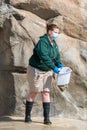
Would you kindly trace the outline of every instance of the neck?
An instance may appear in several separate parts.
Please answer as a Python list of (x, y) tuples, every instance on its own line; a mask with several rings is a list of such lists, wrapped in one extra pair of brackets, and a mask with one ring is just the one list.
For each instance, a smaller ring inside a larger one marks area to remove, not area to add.
[(54, 41), (51, 37), (49, 37), (51, 36), (47, 34), (49, 39), (52, 44)]

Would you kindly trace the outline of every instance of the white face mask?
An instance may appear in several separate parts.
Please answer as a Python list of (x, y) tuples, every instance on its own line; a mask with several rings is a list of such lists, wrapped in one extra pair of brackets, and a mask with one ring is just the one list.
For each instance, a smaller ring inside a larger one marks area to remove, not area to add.
[(58, 37), (58, 33), (53, 33), (51, 36), (52, 40), (54, 40)]

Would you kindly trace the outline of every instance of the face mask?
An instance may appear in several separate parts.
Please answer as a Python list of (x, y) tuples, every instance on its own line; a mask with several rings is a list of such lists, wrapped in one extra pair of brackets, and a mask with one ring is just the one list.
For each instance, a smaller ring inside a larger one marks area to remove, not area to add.
[(52, 40), (54, 40), (58, 37), (58, 33), (53, 33), (51, 36)]

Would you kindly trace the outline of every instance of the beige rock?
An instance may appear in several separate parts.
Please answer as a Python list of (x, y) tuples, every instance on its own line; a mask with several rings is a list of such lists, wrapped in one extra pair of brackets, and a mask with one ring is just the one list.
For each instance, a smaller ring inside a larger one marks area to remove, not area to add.
[(13, 62), (12, 57), (12, 53), (10, 47), (9, 37), (10, 33), (10, 24), (6, 19), (7, 22), (2, 23), (3, 29), (0, 30), (0, 66), (8, 65), (12, 65)]
[(87, 0), (82, 0), (84, 1), (80, 0), (76, 0), (78, 1), (73, 0), (76, 4), (85, 9), (87, 9)]
[[(2, 37), (0, 41), (1, 41), (0, 44), (1, 44), (0, 49), (1, 49), (0, 54), (0, 59), (1, 57), (0, 64), (1, 65), (18, 66), (27, 66), (28, 64), (28, 59), (31, 53), (33, 48), (33, 44), (31, 40), (29, 38), (26, 32), (24, 31), (23, 33), (23, 30), (20, 25), (17, 24), (17, 20), (16, 22), (15, 19), (12, 17), (11, 19), (7, 19), (4, 23), (4, 27), (2, 31), (1, 30), (1, 34), (0, 36)], [(12, 33), (13, 35), (10, 34)], [(11, 25), (12, 23), (12, 27)], [(25, 50), (26, 48), (26, 52)]]
[[(5, 37), (1, 39), (1, 45), (3, 44), (1, 51), (2, 55), (0, 55), (2, 60), (0, 61), (3, 66), (3, 64), (6, 65), (10, 65), (11, 63), (15, 66), (22, 66), (26, 67), (28, 64), (28, 60), (31, 55), (33, 51), (34, 44), (36, 44), (36, 43), (39, 38), (39, 36), (45, 33), (45, 21), (41, 19), (37, 16), (31, 13), (24, 11), (20, 11), (20, 13), (19, 14), (19, 10), (17, 15), (21, 16), (20, 15), (24, 17), (24, 20), (21, 21), (17, 21), (13, 16), (9, 16), (9, 19), (8, 17), (4, 24), (4, 32), (2, 32), (2, 36), (0, 37)], [(16, 15), (15, 16), (17, 19)], [(2, 24), (3, 26), (3, 21)], [(11, 46), (11, 51), (10, 49)], [(10, 51), (9, 53), (7, 52)], [(5, 55), (3, 54), (6, 53)], [(11, 34), (12, 32), (12, 36)], [(35, 19), (37, 20), (34, 20)]]
[(3, 28), (3, 24), (5, 20), (5, 18), (0, 12), (0, 28)]
[[(19, 73), (21, 74), (16, 73), (12, 73), (12, 74), (14, 81), (15, 87), (14, 85), (15, 89), (15, 95), (16, 93), (15, 100), (16, 100), (15, 105), (15, 109), (14, 113), (21, 115), (24, 115), (25, 109), (25, 103), (26, 97), (28, 93), (29, 89), (29, 86), (27, 80), (27, 76), (28, 75), (24, 74)], [(22, 110), (22, 114), (21, 112)]]
[(24, 8), (22, 9), (28, 10), (36, 14), (42, 18), (46, 19), (54, 17), (60, 14), (61, 15), (65, 16), (71, 19), (77, 23), (81, 24), (87, 27), (87, 20), (86, 13), (87, 15), (87, 10), (85, 10), (85, 6), (84, 8), (81, 8), (80, 5), (79, 7), (77, 3), (79, 2), (81, 4), (82, 2), (84, 6), (85, 4), (86, 7), (87, 3), (86, 0), (85, 0), (81, 2), (80, 0), (75, 2), (75, 0), (65, 0), (67, 1), (63, 0), (62, 1), (60, 0), (50, 0), (50, 2), (46, 0), (42, 1), (42, 0), (25, 1), (21, 2), (20, 0), (19, 1), (13, 0), (15, 1), (11, 0), (10, 3), (15, 6), (20, 8)]
[(0, 107), (1, 105), (0, 110), (0, 115), (4, 115), (10, 113), (8, 114), (14, 113), (15, 105), (16, 102), (15, 97), (16, 97), (14, 85), (14, 81), (13, 77), (11, 73), (7, 71), (0, 71)]
[(25, 100), (29, 87), (28, 86), (26, 75), (27, 74), (20, 74), (7, 72), (3, 71), (2, 73), (0, 70), (0, 106), (1, 104), (0, 111), (0, 115), (2, 115), (16, 113), (22, 114), (21, 111), (23, 112), (24, 111), (23, 107), (24, 109), (24, 105), (23, 101)]
[[(31, 13), (24, 11), (20, 11), (19, 13), (19, 11), (17, 12), (25, 18), (22, 21), (18, 22), (13, 18), (11, 18), (12, 24), (12, 32), (16, 32), (15, 33), (14, 37), (10, 37), (11, 44), (14, 45), (12, 44), (17, 44), (16, 46), (12, 48), (12, 49), (14, 56), (14, 64), (18, 66), (18, 65), (21, 66), (27, 66), (28, 64), (28, 60), (31, 55), (33, 51), (33, 45), (37, 43), (37, 41), (42, 34), (44, 34), (45, 30), (45, 21), (41, 19), (35, 15)], [(17, 39), (19, 40), (14, 40), (14, 38)], [(16, 35), (17, 34), (19, 35)]]
[(60, 16), (56, 17), (54, 19), (50, 19), (49, 21), (54, 23), (57, 24), (61, 31), (65, 33), (65, 34), (74, 38), (79, 39), (85, 41), (87, 41), (87, 29), (82, 26), (81, 25), (74, 22), (66, 17)]
[(11, 49), (13, 53), (13, 61), (15, 66), (22, 66), (26, 67), (28, 64), (28, 60), (32, 53), (33, 48), (34, 46), (30, 38), (27, 33), (20, 25), (14, 18), (15, 17), (11, 17), (12, 28), (11, 29), (14, 35), (12, 36), (10, 36), (10, 41), (12, 48)]
[(20, 25), (27, 31), (25, 32), (29, 32), (28, 33), (32, 39), (33, 41), (34, 39), (36, 43), (37, 42), (40, 36), (44, 34), (45, 32), (46, 34), (46, 21), (37, 16), (30, 12), (28, 12), (21, 10), (17, 10), (17, 12), (18, 14), (23, 16), (24, 18), (20, 23)]

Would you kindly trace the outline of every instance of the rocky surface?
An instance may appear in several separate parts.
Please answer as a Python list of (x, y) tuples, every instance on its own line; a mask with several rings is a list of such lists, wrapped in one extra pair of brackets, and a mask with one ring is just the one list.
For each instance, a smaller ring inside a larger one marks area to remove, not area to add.
[[(63, 64), (72, 68), (72, 73), (70, 83), (68, 87), (65, 91), (61, 91), (56, 85), (53, 79), (51, 94), (51, 116), (60, 116), (72, 118), (77, 118), (87, 120), (87, 63), (87, 1), (85, 0), (81, 1), (81, 0), (74, 1), (76, 0), (50, 0), (50, 2), (46, 0), (42, 1), (43, 0), (1, 0), (0, 3), (0, 106), (1, 104), (0, 111), (0, 115), (12, 114), (16, 114), (23, 115), (24, 113), (24, 109), (25, 99), (28, 92), (29, 87), (27, 81), (26, 74), (26, 70), (28, 63), (29, 58), (32, 54), (34, 45), (36, 44), (40, 36), (45, 33), (46, 22), (52, 22), (57, 24), (61, 30), (59, 36), (57, 40), (59, 47)], [(42, 108), (40, 95), (38, 95), (35, 101), (35, 106), (33, 110), (33, 116), (39, 115), (40, 117), (42, 114)]]

